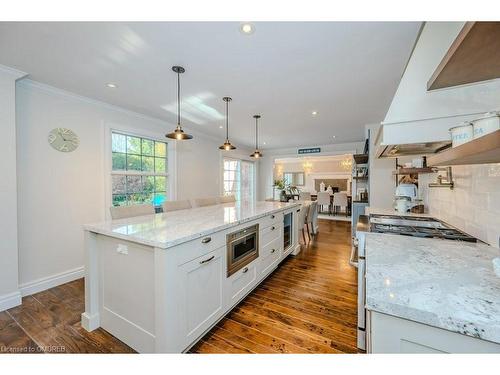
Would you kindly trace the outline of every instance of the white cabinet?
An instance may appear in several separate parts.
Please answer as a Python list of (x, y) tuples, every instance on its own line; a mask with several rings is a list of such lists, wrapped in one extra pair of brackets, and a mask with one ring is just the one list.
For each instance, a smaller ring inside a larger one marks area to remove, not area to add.
[(259, 259), (260, 259), (259, 270), (259, 279), (263, 279), (277, 267), (281, 260), (282, 238), (280, 237), (261, 248)]
[(178, 322), (181, 336), (185, 347), (189, 345), (208, 329), (214, 323), (221, 317), (224, 312), (223, 285), (225, 274), (225, 248), (219, 248), (219, 249), (179, 266), (175, 277), (178, 285), (178, 294), (176, 300), (171, 301), (177, 305), (180, 321)]
[(235, 305), (253, 289), (257, 285), (258, 271), (257, 266), (259, 263), (259, 259), (258, 258), (226, 279), (225, 294), (226, 308), (229, 309)]
[(498, 344), (431, 326), (400, 318), (372, 311), (368, 311), (367, 318), (367, 336), (368, 344), (367, 351), (370, 353), (500, 353), (500, 344)]

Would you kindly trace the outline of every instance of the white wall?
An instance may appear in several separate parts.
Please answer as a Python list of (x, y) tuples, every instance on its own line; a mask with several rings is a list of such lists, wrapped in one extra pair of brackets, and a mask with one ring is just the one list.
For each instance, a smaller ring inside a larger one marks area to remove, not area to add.
[(1, 208), (0, 225), (1, 230), (0, 251), (0, 311), (20, 304), (20, 294), (18, 288), (18, 259), (17, 255), (18, 247), (17, 216), (17, 193), (16, 170), (16, 128), (15, 105), (15, 81), (24, 75), (24, 73), (0, 67), (0, 125), (1, 129), (0, 146), (2, 153), (1, 175), (0, 182), (0, 204)]
[[(19, 280), (24, 294), (49, 286), (55, 276), (61, 276), (55, 281), (62, 282), (81, 276), (83, 261), (83, 224), (103, 220), (109, 209), (109, 178), (105, 163), (109, 151), (105, 144), (106, 129), (110, 127), (131, 130), (135, 133), (164, 139), (164, 134), (173, 129), (173, 125), (29, 81), (18, 83), (16, 106), (17, 110), (19, 222)], [(195, 134), (195, 139), (177, 144), (177, 192), (180, 199), (219, 194), (220, 159), (219, 142)], [(47, 132), (56, 127), (66, 127), (74, 130), (80, 138), (80, 146), (73, 153), (63, 153), (52, 150), (47, 141)]]
[[(426, 85), (428, 80), (463, 26), (463, 22), (432, 22), (426, 24), (424, 28), (384, 121), (389, 123), (394, 122), (427, 119), (435, 119), (443, 117), (481, 113), (493, 110), (500, 110), (500, 79), (496, 80), (427, 92)], [(435, 175), (421, 176), (421, 188), (430, 213), (493, 245), (498, 246), (500, 231), (500, 209), (498, 205), (500, 194), (500, 164), (495, 165), (459, 166), (453, 168), (456, 184), (454, 190), (439, 188), (427, 188), (425, 184), (435, 179)]]
[[(297, 149), (302, 147), (298, 144), (297, 148), (278, 149), (270, 150), (263, 150), (264, 156), (259, 163), (259, 175), (258, 179), (259, 183), (257, 189), (257, 199), (260, 200), (269, 199), (273, 198), (273, 194), (274, 172), (273, 168), (276, 160), (282, 158), (298, 157)], [(315, 154), (313, 156), (352, 154), (362, 152), (364, 147), (364, 142), (354, 142), (352, 143), (334, 144), (324, 145), (320, 145), (321, 153)]]

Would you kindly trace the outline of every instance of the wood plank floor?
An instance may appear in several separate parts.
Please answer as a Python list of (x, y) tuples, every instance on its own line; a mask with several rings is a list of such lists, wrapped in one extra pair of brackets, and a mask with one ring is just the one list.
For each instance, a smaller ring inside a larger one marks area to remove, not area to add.
[[(357, 285), (356, 270), (349, 265), (350, 245), (350, 223), (320, 220), (320, 233), (308, 246), (302, 246), (301, 255), (288, 259), (191, 349), (191, 353), (356, 353), (356, 337)], [(0, 313), (0, 353), (38, 353), (42, 352), (57, 353), (133, 353), (132, 349), (101, 328), (89, 333), (80, 326), (80, 315), (84, 309), (84, 289), (83, 278), (24, 298), (22, 305)]]
[(357, 353), (356, 343), (357, 311), (357, 272), (349, 263), (351, 247), (350, 222), (319, 220), (320, 231), (316, 238), (306, 246), (302, 245), (302, 250), (299, 256), (289, 258), (207, 334), (191, 349), (191, 353)]

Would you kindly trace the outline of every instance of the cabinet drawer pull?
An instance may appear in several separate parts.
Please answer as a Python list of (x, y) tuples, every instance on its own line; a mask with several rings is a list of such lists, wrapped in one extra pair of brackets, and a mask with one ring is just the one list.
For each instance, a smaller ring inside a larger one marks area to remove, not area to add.
[(275, 249), (273, 249), (272, 248), (271, 253), (273, 253), (277, 250)]
[(275, 226), (272, 226), (271, 229), (272, 230), (274, 231), (276, 228)]
[(242, 272), (243, 273), (249, 272), (248, 271), (248, 267), (245, 267)]
[(271, 219), (275, 219), (275, 215), (271, 215)]
[(211, 237), (207, 237), (203, 238), (201, 242), (204, 244), (211, 242)]
[(205, 260), (199, 262), (200, 264), (204, 264), (209, 262), (215, 258), (215, 255), (214, 255), (209, 258)]

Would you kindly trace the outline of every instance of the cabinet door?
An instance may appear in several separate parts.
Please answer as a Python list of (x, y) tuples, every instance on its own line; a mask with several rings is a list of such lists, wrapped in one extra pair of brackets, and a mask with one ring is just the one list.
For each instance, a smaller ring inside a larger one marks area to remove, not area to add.
[(228, 278), (226, 278), (226, 288), (227, 296), (225, 299), (227, 303), (227, 309), (231, 308), (243, 298), (248, 292), (254, 288), (257, 283), (258, 273), (257, 267), (259, 260), (258, 258), (246, 266), (239, 270)]
[(179, 287), (180, 294), (177, 300), (180, 305), (181, 333), (185, 341), (185, 346), (189, 345), (208, 329), (212, 324), (216, 322), (224, 312), (223, 305), (223, 280), (225, 273), (223, 252), (224, 248), (220, 248), (212, 252), (182, 265), (178, 267)]

